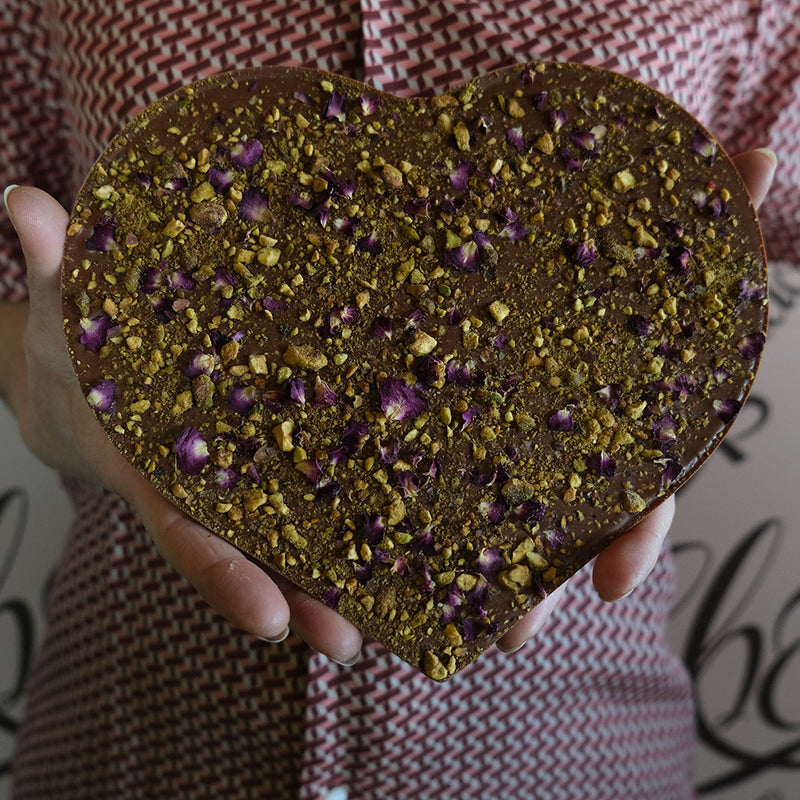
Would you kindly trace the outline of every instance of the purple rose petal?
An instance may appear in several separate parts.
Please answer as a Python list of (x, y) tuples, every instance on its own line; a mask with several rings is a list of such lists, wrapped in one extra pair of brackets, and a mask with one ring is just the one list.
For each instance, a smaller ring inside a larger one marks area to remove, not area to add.
[(361, 252), (365, 252), (374, 255), (380, 255), (383, 250), (381, 243), (374, 234), (370, 234), (359, 239), (356, 244), (357, 249)]
[(114, 235), (117, 225), (116, 221), (107, 216), (102, 216), (95, 225), (91, 234), (86, 241), (85, 246), (87, 250), (95, 252), (107, 252), (118, 248), (114, 239)]
[(384, 517), (380, 515), (370, 514), (365, 513), (363, 517), (363, 533), (367, 543), (374, 547), (376, 545), (380, 543), (383, 538), (386, 531), (386, 521)]
[(361, 95), (360, 102), (362, 112), (365, 116), (373, 114), (377, 112), (379, 105), (379, 97), (375, 95)]
[(403, 380), (399, 378), (389, 377), (383, 380), (380, 385), (381, 409), (389, 420), (400, 422), (417, 417), (427, 409), (427, 401)]
[(459, 191), (467, 191), (469, 188), (469, 178), (476, 172), (476, 166), (473, 162), (463, 161), (457, 165), (449, 175), (452, 185)]
[(713, 408), (722, 421), (727, 424), (732, 422), (736, 417), (742, 407), (742, 403), (734, 399), (713, 400)]
[(268, 221), (271, 217), (268, 207), (268, 202), (266, 197), (257, 189), (250, 187), (243, 192), (241, 201), (239, 205), (239, 215), (242, 220), (253, 222), (263, 222)]
[(698, 155), (705, 159), (709, 160), (709, 163), (713, 163), (717, 153), (717, 147), (715, 143), (710, 140), (699, 131), (693, 139), (691, 145), (691, 150)]
[(195, 427), (188, 427), (177, 438), (174, 447), (178, 468), (184, 473), (195, 476), (199, 475), (202, 471), (209, 459), (209, 452), (207, 444)]
[(489, 580), (493, 580), (496, 576), (505, 566), (505, 562), (500, 550), (496, 548), (482, 548), (475, 560), (475, 567), (479, 573)]
[(103, 380), (91, 389), (87, 395), (87, 401), (92, 408), (103, 413), (113, 413), (115, 409), (116, 391), (116, 384), (110, 380)]
[(568, 409), (561, 409), (553, 414), (548, 421), (548, 425), (551, 430), (565, 432), (569, 432), (573, 431), (575, 426), (572, 415)]
[(522, 126), (515, 126), (506, 131), (506, 141), (514, 147), (521, 150), (525, 148), (525, 142), (523, 134)]
[(567, 119), (567, 115), (565, 111), (561, 109), (556, 109), (551, 112), (550, 119), (554, 132), (560, 131)]
[(230, 155), (232, 163), (239, 169), (245, 169), (253, 167), (261, 157), (264, 149), (262, 143), (256, 139), (241, 141), (234, 144), (230, 150)]
[(478, 272), (481, 266), (480, 262), (478, 245), (473, 241), (469, 241), (459, 246), (446, 250), (444, 256), (444, 261), (446, 265), (451, 266), (458, 270), (466, 272)]
[(750, 359), (756, 359), (762, 352), (767, 338), (763, 332), (756, 332), (742, 337), (737, 344), (737, 348), (744, 357)]
[(215, 473), (214, 478), (215, 483), (222, 489), (228, 490), (234, 488), (238, 481), (238, 474), (232, 467), (218, 469)]
[(337, 401), (336, 395), (329, 385), (321, 379), (317, 378), (314, 390), (314, 396), (313, 401), (314, 405), (321, 407), (331, 407), (336, 405)]
[(603, 451), (598, 454), (592, 454), (589, 458), (589, 467), (591, 471), (603, 477), (612, 477), (616, 472), (616, 464), (615, 459)]
[(232, 184), (236, 174), (230, 170), (222, 170), (213, 167), (208, 170), (207, 176), (209, 184), (219, 193), (223, 193), (227, 191)]
[(324, 117), (329, 119), (334, 118), (343, 121), (345, 117), (346, 96), (342, 93), (334, 90), (327, 102), (323, 113)]
[(592, 265), (598, 256), (598, 252), (592, 243), (577, 242), (571, 238), (564, 241), (564, 250), (567, 256), (573, 260), (579, 267), (588, 267)]
[(745, 301), (757, 301), (762, 299), (762, 290), (760, 286), (753, 284), (746, 278), (741, 281), (739, 288), (739, 299)]
[(297, 377), (290, 380), (287, 385), (289, 394), (289, 399), (293, 404), (303, 408), (306, 403), (306, 394), (305, 385), (303, 379), (299, 377)]
[(228, 405), (234, 413), (244, 416), (249, 414), (256, 402), (256, 391), (254, 387), (235, 384), (232, 388), (228, 396)]
[(325, 604), (331, 608), (336, 608), (342, 595), (342, 590), (335, 586), (328, 589), (322, 594), (321, 599)]
[(295, 468), (312, 484), (317, 487), (322, 477), (322, 468), (317, 460), (306, 459), (295, 464)]
[(633, 314), (629, 320), (630, 327), (635, 334), (640, 337), (645, 337), (650, 333), (652, 325), (650, 321), (645, 317), (639, 314)]
[(106, 342), (107, 336), (110, 330), (116, 326), (114, 322), (107, 314), (103, 313), (99, 315), (91, 318), (82, 318), (80, 321), (80, 326), (83, 330), (79, 340), (82, 345), (91, 352), (98, 353)]

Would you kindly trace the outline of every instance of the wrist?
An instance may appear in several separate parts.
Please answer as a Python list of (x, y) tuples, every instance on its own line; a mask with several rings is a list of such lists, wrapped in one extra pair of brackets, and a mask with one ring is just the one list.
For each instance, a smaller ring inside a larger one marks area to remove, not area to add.
[(26, 373), (27, 375), (24, 345), (24, 333), (28, 315), (28, 302), (0, 302), (0, 397), (17, 417), (26, 401), (27, 384)]

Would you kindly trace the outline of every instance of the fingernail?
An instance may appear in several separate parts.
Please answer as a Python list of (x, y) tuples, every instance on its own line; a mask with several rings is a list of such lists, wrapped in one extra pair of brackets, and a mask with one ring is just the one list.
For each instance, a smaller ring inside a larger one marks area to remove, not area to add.
[(279, 643), (283, 641), (289, 636), (290, 630), (288, 625), (281, 634), (276, 638), (261, 637), (257, 637), (262, 641), (273, 644)]
[(763, 153), (767, 158), (769, 158), (773, 165), (773, 167), (777, 167), (778, 158), (776, 153), (770, 148), (763, 147), (761, 148), (756, 148), (755, 152)]
[(337, 660), (329, 657), (329, 660), (336, 664), (340, 666), (347, 667), (352, 667), (356, 663), (357, 663), (360, 657), (360, 652), (350, 659), (351, 660), (343, 661)]
[(11, 222), (16, 228), (11, 210), (8, 205), (8, 197), (13, 189), (18, 188), (18, 184), (9, 184), (5, 189), (3, 195), (3, 202)]
[(499, 644), (496, 644), (497, 649), (505, 655), (509, 655), (517, 652), (525, 646), (529, 642), (526, 640), (520, 644), (515, 647), (507, 649)]

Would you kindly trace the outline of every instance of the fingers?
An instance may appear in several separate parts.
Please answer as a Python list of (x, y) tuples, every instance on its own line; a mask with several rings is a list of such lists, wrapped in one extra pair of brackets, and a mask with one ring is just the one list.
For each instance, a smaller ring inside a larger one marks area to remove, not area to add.
[(610, 544), (596, 559), (593, 571), (593, 579), (594, 587), (601, 599), (611, 603), (629, 594), (645, 580), (657, 562), (663, 543), (672, 521), (675, 507), (674, 496), (670, 496), (629, 531)]
[(546, 597), (502, 637), (496, 643), (497, 648), (504, 653), (509, 654), (517, 651), (542, 629), (550, 616), (560, 602), (567, 590), (568, 582), (565, 582)]
[(130, 480), (128, 498), (133, 504), (162, 556), (197, 589), (204, 599), (233, 625), (260, 638), (275, 641), (285, 638), (289, 621), (289, 608), (281, 592), (267, 574), (231, 545), (182, 513), (164, 498), (143, 478), (137, 476)]
[(751, 197), (753, 204), (757, 208), (761, 205), (767, 194), (773, 180), (777, 165), (777, 157), (773, 151), (764, 148), (745, 152), (733, 157), (733, 161), (740, 173)]
[(35, 187), (19, 186), (6, 191), (5, 200), (9, 215), (17, 232), (26, 259), (30, 306), (27, 337), (36, 346), (38, 363), (53, 377), (72, 380), (73, 375), (66, 349), (57, 345), (63, 342), (60, 275), (65, 234), (69, 218), (65, 209), (49, 194)]
[(273, 578), (284, 593), (291, 612), (290, 626), (292, 631), (312, 647), (339, 664), (350, 666), (358, 660), (362, 644), (362, 636), (359, 630), (330, 607), (316, 600), (281, 576), (274, 574)]

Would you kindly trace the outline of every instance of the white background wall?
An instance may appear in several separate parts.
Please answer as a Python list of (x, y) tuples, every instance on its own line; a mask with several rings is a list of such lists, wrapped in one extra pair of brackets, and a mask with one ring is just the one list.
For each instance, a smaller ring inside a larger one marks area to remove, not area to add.
[[(722, 800), (796, 800), (800, 795), (800, 467), (800, 273), (773, 268), (771, 330), (756, 388), (725, 443), (680, 494), (672, 538), (682, 583), (682, 596), (674, 616), (670, 639), (696, 676), (699, 729), (697, 781), (701, 796)], [(72, 511), (55, 475), (26, 453), (5, 410), (0, 407), (0, 767), (6, 770), (14, 747), (14, 728), (21, 715), (23, 700), (20, 690), (34, 644), (42, 635), (47, 584), (65, 538)], [(10, 797), (9, 773), (0, 771), (0, 800)]]

